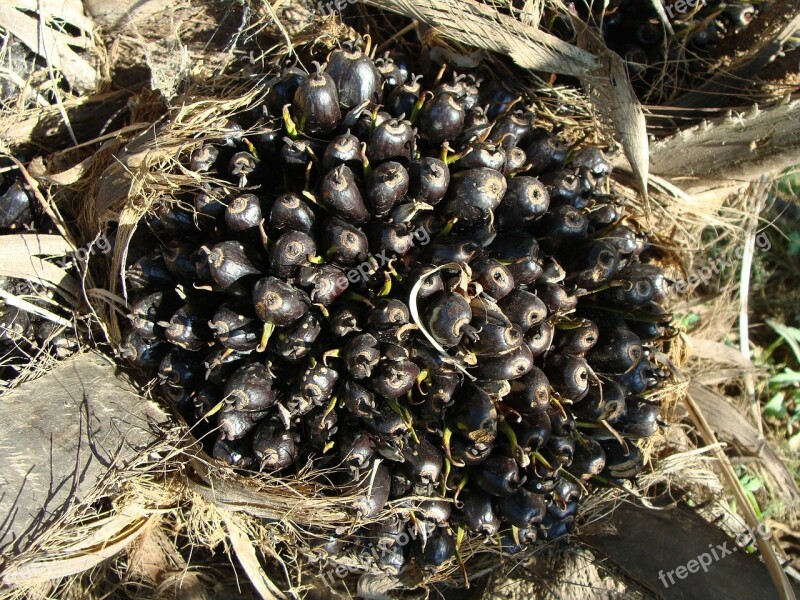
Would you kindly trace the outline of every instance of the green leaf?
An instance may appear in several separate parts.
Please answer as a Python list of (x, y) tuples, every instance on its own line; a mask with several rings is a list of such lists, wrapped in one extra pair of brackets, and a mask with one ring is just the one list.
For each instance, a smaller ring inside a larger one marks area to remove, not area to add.
[(799, 365), (800, 363), (800, 329), (794, 327), (788, 326), (767, 318), (766, 322), (771, 328), (788, 343), (794, 354)]
[(769, 385), (782, 386), (800, 384), (800, 372), (787, 368), (783, 372), (775, 375), (769, 379)]
[(765, 416), (778, 418), (781, 419), (786, 416), (786, 407), (784, 403), (785, 397), (784, 392), (777, 392), (767, 403), (764, 407), (763, 411)]

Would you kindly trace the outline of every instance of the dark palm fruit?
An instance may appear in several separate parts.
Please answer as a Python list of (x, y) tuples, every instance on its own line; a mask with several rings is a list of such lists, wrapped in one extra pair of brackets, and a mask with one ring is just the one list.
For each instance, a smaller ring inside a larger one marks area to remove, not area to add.
[(549, 459), (550, 464), (555, 466), (555, 463), (566, 466), (571, 465), (574, 456), (576, 444), (574, 438), (570, 436), (563, 436), (551, 435), (546, 446), (542, 450), (542, 455)]
[(259, 162), (250, 152), (242, 151), (234, 154), (231, 158), (228, 164), (228, 174), (242, 182), (246, 182), (247, 178), (253, 175), (259, 166)]
[(575, 446), (575, 450), (572, 462), (568, 469), (570, 473), (582, 479), (587, 480), (593, 476), (600, 474), (605, 466), (605, 452), (598, 441), (586, 438), (578, 441)]
[(224, 218), (227, 203), (217, 196), (209, 191), (208, 193), (199, 193), (195, 196), (194, 203), (194, 208), (198, 215), (198, 221), (210, 228), (214, 227), (218, 221), (221, 222)]
[(726, 6), (723, 14), (733, 26), (733, 31), (735, 32), (747, 27), (751, 23), (757, 12), (755, 7), (750, 3), (744, 3), (740, 4), (731, 4)]
[(213, 332), (215, 339), (226, 348), (241, 351), (247, 351), (254, 350), (260, 341), (260, 334), (263, 328), (260, 322), (244, 313), (249, 313), (248, 309), (231, 304), (227, 304), (220, 307), (209, 322), (209, 326)]
[(504, 169), (506, 161), (506, 153), (502, 146), (487, 142), (478, 142), (468, 147), (451, 167), (455, 170), (459, 170), (479, 168), (490, 168), (502, 172)]
[(466, 466), (474, 466), (479, 464), (486, 460), (491, 454), (493, 447), (493, 443), (476, 443), (463, 436), (455, 435), (451, 438), (450, 447), (450, 455), (456, 464), (462, 463)]
[(173, 234), (184, 233), (189, 234), (197, 232), (193, 211), (187, 210), (176, 203), (169, 204), (163, 203), (159, 203), (153, 208), (151, 216), (148, 223), (153, 231), (160, 234)]
[(564, 398), (568, 398), (577, 401), (583, 398), (588, 391), (589, 381), (589, 368), (585, 359), (581, 357), (559, 354), (554, 354), (548, 357), (544, 371), (554, 390)]
[(393, 207), (402, 200), (409, 188), (409, 174), (403, 166), (393, 160), (378, 165), (372, 172), (368, 188), (368, 198), (369, 206), (374, 217), (381, 218), (389, 214)]
[(295, 92), (292, 104), (292, 115), (302, 132), (313, 135), (329, 133), (335, 129), (341, 120), (340, 104), (335, 82), (329, 74), (322, 72), (317, 72), (309, 76), (302, 81)]
[(409, 169), (409, 188), (408, 193), (409, 197), (417, 201), (432, 205), (436, 205), (439, 201), (443, 199), (448, 189), (450, 181), (450, 173), (446, 164), (439, 159), (428, 157), (422, 157), (411, 162)]
[(625, 328), (616, 328), (601, 333), (598, 344), (587, 353), (587, 359), (592, 367), (599, 372), (608, 373), (624, 373), (641, 360), (643, 353), (641, 341), (637, 335)]
[(327, 402), (331, 398), (334, 388), (339, 376), (335, 370), (318, 363), (314, 367), (310, 366), (304, 371), (301, 381), (302, 394), (305, 399), (316, 405), (321, 405)]
[(381, 86), (381, 76), (372, 60), (358, 49), (337, 49), (332, 51), (328, 58), (328, 62), (325, 68), (326, 73), (330, 75), (338, 92), (339, 106), (345, 112), (364, 102), (377, 103)]
[(531, 166), (531, 174), (536, 175), (550, 172), (555, 170), (561, 168), (566, 161), (567, 155), (567, 150), (565, 144), (554, 134), (542, 128), (535, 128), (529, 136), (530, 142), (525, 150), (528, 162)]
[(522, 229), (529, 223), (542, 217), (548, 210), (550, 203), (550, 196), (545, 186), (537, 178), (525, 176), (508, 178), (508, 187), (502, 200), (495, 211), (496, 224), (499, 231), (514, 231)]
[(616, 248), (606, 241), (596, 240), (576, 251), (571, 260), (566, 262), (576, 270), (569, 279), (576, 286), (591, 291), (605, 284), (611, 280), (619, 268), (620, 260), (619, 254)]
[(456, 141), (456, 147), (464, 147), (474, 142), (485, 138), (488, 133), (491, 129), (491, 124), (483, 108), (477, 105), (467, 112), (465, 119), (464, 128)]
[(454, 430), (473, 442), (485, 444), (491, 443), (496, 439), (498, 416), (496, 407), (490, 396), (482, 389), (476, 386), (470, 386), (466, 388), (462, 388), (456, 402), (450, 410), (449, 418)]
[(33, 204), (21, 181), (15, 181), (0, 197), (0, 229), (19, 229), (33, 222), (34, 218)]
[(226, 227), (231, 234), (247, 234), (249, 238), (254, 238), (253, 233), (257, 233), (259, 225), (262, 220), (262, 213), (260, 199), (253, 194), (243, 194), (233, 199), (226, 209), (225, 218)]
[(405, 71), (398, 65), (394, 61), (387, 52), (383, 57), (376, 59), (375, 63), (382, 80), (386, 87), (386, 91), (392, 90), (398, 86), (404, 83), (408, 75), (407, 71)]
[(288, 325), (296, 321), (306, 313), (309, 307), (309, 300), (303, 293), (292, 286), (274, 277), (267, 277), (257, 281), (253, 289), (253, 301), (258, 318), (267, 323), (271, 323), (280, 327)]
[(524, 344), (503, 354), (481, 357), (476, 367), (471, 370), (480, 381), (505, 381), (518, 378), (529, 372), (533, 366), (533, 358), (529, 348)]
[(550, 196), (551, 204), (555, 206), (566, 205), (570, 205), (578, 207), (577, 202), (582, 191), (580, 178), (577, 169), (566, 169), (559, 171), (553, 172), (542, 176), (542, 181), (547, 187)]
[(404, 552), (405, 548), (400, 545), (396, 545), (387, 549), (381, 548), (376, 561), (381, 570), (390, 576), (397, 576), (402, 572), (406, 561)]
[(550, 314), (564, 314), (569, 312), (576, 308), (578, 301), (577, 296), (569, 293), (563, 285), (549, 282), (537, 282), (536, 289), (537, 295), (546, 307)]
[(537, 240), (531, 234), (520, 232), (506, 233), (497, 237), (488, 248), (489, 255), (501, 262), (511, 273), (517, 286), (528, 285), (537, 280), (543, 273), (541, 254)]
[(345, 380), (343, 399), (345, 406), (351, 414), (362, 418), (366, 418), (376, 414), (377, 410), (374, 394), (359, 384), (349, 379)]
[(295, 231), (286, 231), (273, 245), (270, 251), (270, 269), (273, 275), (283, 278), (288, 278), (295, 274), (299, 267), (308, 263), (308, 259), (316, 255), (316, 245), (314, 239), (306, 233)]
[(270, 211), (268, 224), (271, 232), (276, 236), (290, 230), (307, 233), (311, 233), (315, 222), (315, 217), (314, 213), (305, 200), (295, 193), (288, 193), (280, 196), (276, 199)]
[(385, 401), (378, 404), (375, 411), (362, 418), (365, 424), (376, 436), (376, 442), (378, 451), (385, 456), (394, 461), (401, 461), (398, 446), (404, 444), (409, 435), (409, 426), (397, 412), (395, 412)]
[(376, 164), (388, 160), (392, 160), (404, 162), (412, 159), (415, 149), (415, 132), (410, 122), (402, 119), (389, 118), (376, 126), (370, 135), (367, 144), (366, 155), (370, 163)]
[(451, 405), (453, 401), (453, 395), (461, 382), (461, 378), (456, 371), (445, 368), (438, 368), (430, 371), (429, 375), (430, 379), (430, 388), (428, 392), (426, 405), (429, 404), (436, 407), (445, 407)]
[(401, 454), (405, 461), (404, 465), (407, 471), (415, 480), (425, 484), (437, 483), (442, 472), (443, 464), (443, 457), (441, 451), (429, 441), (424, 436), (420, 436), (418, 443), (412, 442), (404, 447)]
[(135, 291), (141, 291), (149, 289), (163, 289), (175, 285), (175, 281), (167, 270), (161, 252), (155, 252), (137, 259), (126, 271), (125, 278), (129, 289)]
[(372, 330), (385, 331), (410, 323), (410, 313), (406, 304), (400, 300), (388, 298), (380, 298), (375, 304), (368, 317), (368, 322)]
[(342, 355), (349, 373), (354, 379), (363, 379), (371, 376), (373, 368), (377, 365), (381, 354), (378, 347), (378, 341), (374, 336), (368, 333), (363, 333), (350, 338), (343, 349)]
[(253, 265), (250, 258), (255, 252), (238, 241), (231, 240), (218, 243), (208, 251), (208, 268), (213, 279), (221, 288), (226, 289), (244, 277), (258, 274), (259, 270)]
[(192, 387), (202, 380), (203, 372), (200, 354), (178, 347), (174, 347), (163, 358), (160, 363), (158, 372), (159, 378), (172, 385), (178, 387)]
[(485, 168), (476, 168), (459, 172), (453, 175), (446, 196), (443, 213), (448, 219), (457, 218), (460, 224), (467, 227), (480, 225), (487, 221), (503, 198), (507, 188), (507, 183), (501, 172), (493, 169)]
[(426, 250), (426, 258), (429, 263), (433, 265), (441, 265), (452, 263), (465, 264), (469, 262), (478, 254), (480, 247), (471, 236), (463, 235), (449, 235), (434, 240)]
[(165, 292), (155, 292), (144, 297), (134, 304), (128, 317), (136, 333), (143, 339), (163, 338), (164, 328), (157, 323), (165, 318), (172, 315), (181, 304), (179, 296), (175, 293)]
[(255, 422), (251, 413), (245, 411), (227, 410), (223, 410), (220, 414), (218, 421), (218, 426), (221, 438), (230, 441), (240, 440), (253, 430), (255, 426)]
[[(151, 371), (158, 368), (165, 354), (169, 350), (169, 345), (164, 343), (160, 340), (151, 338), (145, 338), (135, 331), (130, 331), (121, 344), (119, 350), (120, 356), (125, 359), (133, 366), (147, 371)], [(4, 330), (2, 335), (7, 336)]]
[(525, 417), (517, 424), (516, 423), (513, 427), (517, 437), (517, 443), (528, 453), (538, 451), (548, 443), (551, 435), (552, 427), (551, 421), (548, 415), (544, 410)]
[(307, 140), (292, 140), (286, 137), (280, 151), (280, 158), (283, 168), (284, 181), (287, 185), (287, 188), (297, 191), (301, 191), (306, 180), (309, 164), (313, 163), (316, 152), (313, 143)]
[(600, 442), (606, 454), (606, 463), (604, 468), (602, 474), (613, 479), (632, 479), (641, 471), (644, 466), (644, 458), (639, 448), (629, 441), (624, 445), (620, 444), (617, 440), (607, 440)]
[(397, 398), (407, 393), (413, 387), (417, 377), (420, 373), (419, 368), (416, 364), (408, 360), (381, 360), (370, 380), (371, 388), (378, 394), (385, 397), (393, 398)]
[(322, 168), (325, 173), (343, 164), (353, 169), (357, 169), (361, 168), (363, 163), (361, 145), (360, 139), (348, 132), (334, 138), (325, 148), (322, 158)]
[(493, 128), (490, 138), (495, 143), (502, 143), (506, 150), (516, 146), (521, 146), (526, 143), (534, 131), (533, 124), (536, 114), (531, 110), (520, 110), (509, 113), (498, 119)]
[(518, 465), (515, 459), (497, 454), (492, 454), (486, 460), (476, 467), (473, 472), (477, 485), (484, 491), (494, 496), (505, 497), (513, 495), (524, 480), (521, 480)]
[(312, 349), (321, 331), (321, 326), (316, 316), (312, 312), (307, 312), (298, 320), (277, 334), (275, 342), (271, 349), (284, 360), (292, 364), (296, 364), (306, 356)]
[(576, 501), (562, 502), (555, 501), (548, 504), (547, 509), (547, 516), (556, 521), (550, 527), (544, 530), (552, 533), (554, 535), (558, 528), (556, 523), (560, 522), (564, 523), (573, 521), (578, 512), (578, 504)]
[(268, 368), (260, 363), (251, 362), (239, 367), (228, 379), (224, 389), (225, 401), (238, 411), (257, 412), (262, 411), (274, 405), (277, 400), (277, 392), (273, 387), (273, 377)]
[(530, 415), (542, 412), (550, 405), (550, 383), (542, 370), (535, 366), (525, 375), (511, 384), (512, 393), (503, 398), (503, 402), (522, 415)]
[(313, 448), (319, 450), (323, 450), (333, 438), (338, 430), (338, 416), (336, 410), (330, 410), (326, 407), (316, 407), (305, 418), (305, 431), (308, 443)]
[(373, 253), (382, 259), (384, 256), (393, 257), (401, 257), (408, 253), (415, 245), (413, 234), (406, 225), (402, 224), (382, 223), (373, 223), (370, 233), (370, 247)]
[(244, 468), (248, 468), (253, 463), (252, 458), (248, 456), (243, 444), (229, 441), (222, 437), (218, 437), (215, 442), (212, 452), (212, 456), (216, 459), (235, 467)]
[(502, 83), (494, 80), (481, 87), (481, 105), (488, 105), (486, 113), (489, 120), (494, 120), (499, 116), (506, 112), (513, 103), (519, 99), (519, 95), (512, 90), (507, 89)]
[(420, 503), (417, 508), (419, 517), (426, 521), (433, 523), (440, 527), (448, 525), (452, 512), (453, 503), (445, 500), (428, 500)]
[(221, 346), (214, 346), (214, 348), (204, 359), (203, 364), (206, 369), (205, 375), (206, 381), (217, 385), (224, 386), (228, 379), (236, 370), (247, 362), (247, 355), (236, 351), (231, 351)]
[(613, 424), (623, 415), (626, 409), (625, 393), (621, 386), (611, 379), (602, 379), (602, 387), (595, 382), (591, 383), (586, 396), (573, 409), (578, 418), (595, 422), (603, 420)]
[(200, 386), (195, 395), (193, 400), (194, 414), (198, 421), (206, 419), (206, 415), (214, 409), (223, 399), (223, 391), (219, 386), (206, 382)]
[(657, 303), (665, 302), (668, 298), (664, 274), (662, 269), (654, 264), (634, 262), (620, 271), (619, 277), (631, 283), (631, 289), (625, 299), (632, 306), (639, 308), (653, 301)]
[(425, 309), (425, 321), (432, 336), (443, 348), (449, 348), (458, 344), (466, 331), (472, 316), (470, 304), (463, 296), (455, 292), (450, 292), (434, 297)]
[(310, 288), (309, 296), (313, 303), (329, 306), (347, 289), (349, 283), (343, 271), (334, 265), (326, 264), (318, 267), (309, 265), (300, 269), (298, 281), (302, 287)]
[(531, 353), (534, 358), (546, 352), (550, 349), (554, 335), (554, 327), (549, 320), (535, 325), (525, 336), (525, 342), (531, 351)]
[(458, 103), (453, 95), (448, 93), (441, 93), (426, 102), (419, 116), (419, 132), (421, 137), (432, 146), (438, 146), (446, 141), (456, 139), (463, 128), (466, 114), (464, 108)]
[(286, 430), (281, 423), (268, 420), (260, 423), (255, 431), (253, 439), (253, 451), (256, 458), (259, 462), (259, 469), (263, 471), (275, 471), (287, 468), (295, 462), (299, 456), (301, 439), (298, 433)]
[(560, 407), (551, 404), (546, 411), (550, 418), (552, 431), (553, 436), (567, 437), (572, 435), (576, 428), (576, 422), (573, 414)]
[(444, 285), (440, 271), (430, 273), (430, 268), (422, 266), (414, 269), (409, 276), (410, 285), (414, 286), (420, 279), (424, 277), (422, 283), (418, 289), (417, 299), (422, 300), (431, 297), (444, 290)]
[(209, 307), (201, 303), (187, 302), (170, 317), (169, 323), (163, 321), (158, 324), (165, 328), (164, 336), (166, 340), (175, 345), (190, 350), (198, 350), (207, 344), (213, 337), (208, 324), (209, 316)]
[(174, 279), (183, 282), (192, 282), (196, 276), (194, 256), (195, 247), (191, 244), (183, 243), (173, 240), (166, 247), (163, 251), (163, 257), (165, 266), (167, 270)]
[(331, 314), (330, 319), (330, 324), (331, 332), (336, 336), (342, 338), (353, 332), (358, 332), (362, 331), (360, 324), (362, 311), (360, 310), (361, 306), (353, 304), (345, 304), (336, 308)]
[(343, 220), (332, 218), (327, 221), (323, 236), (325, 252), (331, 260), (344, 265), (353, 265), (363, 263), (368, 255), (369, 247), (367, 236), (358, 228)]
[(613, 245), (621, 256), (638, 256), (642, 251), (644, 247), (644, 243), (642, 237), (625, 225), (616, 225), (610, 230), (606, 232), (602, 235), (601, 239)]
[(492, 258), (484, 258), (470, 263), (472, 271), (472, 279), (481, 285), (484, 292), (496, 300), (503, 298), (515, 288), (515, 280), (509, 269), (496, 259)]
[(550, 210), (540, 222), (543, 235), (540, 240), (543, 248), (552, 254), (568, 251), (574, 247), (582, 245), (587, 240), (589, 221), (581, 211), (571, 206), (562, 205)]
[(410, 80), (398, 86), (391, 91), (386, 101), (386, 110), (395, 118), (411, 117), (413, 110), (419, 99), (421, 88), (419, 81), (420, 77), (416, 76)]
[(520, 289), (515, 289), (500, 300), (498, 304), (506, 317), (524, 333), (528, 332), (531, 328), (540, 323), (547, 317), (547, 308), (540, 298), (533, 293)]
[(592, 349), (598, 341), (599, 337), (599, 330), (597, 326), (594, 322), (587, 320), (583, 320), (573, 326), (564, 328), (558, 330), (555, 347), (559, 353), (572, 355), (581, 356)]
[(434, 572), (438, 570), (443, 564), (453, 557), (456, 549), (455, 538), (449, 527), (437, 527), (427, 540), (424, 547), (420, 550), (418, 559), (422, 568), (427, 571)]
[(363, 489), (359, 495), (354, 501), (353, 505), (353, 509), (356, 515), (361, 518), (372, 518), (378, 515), (385, 505), (388, 499), (391, 486), (391, 473), (384, 461), (374, 466), (375, 462), (365, 470), (366, 478)]
[(414, 487), (414, 483), (407, 474), (399, 469), (395, 469), (392, 473), (391, 478), (391, 487), (390, 498), (395, 499), (404, 497), (410, 493)]
[(457, 520), (462, 523), (471, 531), (489, 536), (494, 536), (499, 530), (501, 526), (501, 521), (494, 511), (491, 496), (479, 490), (466, 490), (459, 497), (462, 503), (462, 507), (457, 511), (456, 516)]
[(626, 411), (619, 421), (618, 428), (624, 437), (632, 439), (638, 439), (650, 437), (658, 431), (658, 418), (660, 410), (658, 404), (646, 400), (638, 396), (634, 396), (626, 398)]
[(533, 493), (523, 487), (519, 487), (513, 494), (503, 497), (497, 501), (497, 509), (499, 514), (509, 523), (514, 526), (522, 528), (530, 527), (541, 522), (545, 515), (546, 511), (546, 507), (544, 495)]
[(375, 452), (375, 445), (372, 434), (366, 431), (355, 429), (347, 429), (345, 433), (341, 435), (340, 439), (337, 443), (339, 455), (343, 465), (348, 467), (350, 471), (357, 474), (368, 465)]
[(307, 75), (295, 67), (291, 67), (281, 72), (279, 76), (269, 81), (267, 92), (265, 98), (265, 104), (269, 115), (275, 117), (280, 116), (284, 106), (291, 103), (300, 84), (306, 79)]
[(527, 157), (525, 153), (522, 149), (515, 147), (506, 150), (506, 161), (503, 169), (503, 173), (506, 177), (510, 177), (523, 169), (527, 163)]
[(328, 172), (324, 177), (321, 185), (322, 193), (322, 203), (339, 217), (358, 226), (370, 220), (370, 215), (361, 195), (352, 170), (347, 165), (341, 165)]
[(496, 324), (487, 322), (483, 324), (477, 334), (479, 339), (474, 343), (469, 346), (471, 352), (477, 355), (484, 356), (491, 356), (502, 355), (521, 346), (523, 342), (523, 336), (521, 330), (515, 325)]

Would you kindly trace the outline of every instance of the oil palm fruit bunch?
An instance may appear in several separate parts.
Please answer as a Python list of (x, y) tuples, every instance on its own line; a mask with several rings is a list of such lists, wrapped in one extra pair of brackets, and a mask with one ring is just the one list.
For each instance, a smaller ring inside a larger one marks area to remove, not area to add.
[[(770, 4), (771, 0), (764, 0), (759, 2), (710, 0), (664, 3), (664, 13), (673, 31), (669, 33), (653, 3), (637, 0), (611, 0), (606, 3), (575, 3), (577, 14), (584, 20), (597, 26), (608, 47), (625, 59), (635, 87), (641, 93), (678, 90), (692, 84), (694, 78), (705, 74), (707, 60), (712, 57), (715, 49), (726, 37), (745, 30), (753, 19)], [(575, 32), (568, 20), (561, 18), (552, 20), (554, 31), (563, 37), (572, 37)]]
[[(653, 246), (615, 190), (609, 161), (600, 148), (570, 149), (531, 108), (474, 74), (423, 78), (410, 73), (408, 57), (392, 53), (376, 61), (354, 46), (333, 50), (311, 73), (288, 67), (270, 81), (255, 112), (228, 123), (226, 136), (205, 142), (182, 160), (186, 168), (230, 183), (224, 188), (211, 185), (178, 203), (157, 203), (133, 248), (126, 278), (132, 306), (122, 352), (132, 364), (156, 378), (160, 390), (208, 442), (208, 453), (238, 469), (291, 477), (310, 460), (325, 471), (325, 481), (346, 490), (363, 483), (352, 514), (374, 524), (333, 541), (320, 531), (320, 551), (333, 557), (370, 547), (379, 567), (396, 574), (411, 561), (434, 572), (457, 553), (457, 541), (468, 535), (509, 551), (566, 534), (578, 516), (578, 503), (593, 485), (633, 479), (645, 464), (636, 442), (657, 432), (659, 407), (650, 397), (668, 376), (657, 360), (671, 320), (663, 305), (667, 285)], [(428, 534), (405, 545), (412, 524), (429, 523)], [(380, 520), (388, 503), (404, 516)]]
[[(6, 382), (13, 381), (32, 361), (42, 350), (56, 357), (67, 357), (77, 349), (78, 341), (71, 331), (51, 321), (11, 304), (0, 298), (0, 380)], [(52, 223), (47, 216), (42, 214), (32, 192), (11, 161), (7, 159), (0, 159), (0, 229), (0, 235), (50, 233), (53, 229)], [(5, 295), (19, 297), (29, 303), (56, 313), (60, 312), (50, 290), (37, 283), (17, 278), (2, 276), (0, 280), (0, 287)]]

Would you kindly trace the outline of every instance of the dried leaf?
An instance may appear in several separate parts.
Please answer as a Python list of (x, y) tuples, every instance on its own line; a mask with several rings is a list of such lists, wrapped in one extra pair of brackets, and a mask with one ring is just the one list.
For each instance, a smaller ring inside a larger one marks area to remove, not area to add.
[(574, 16), (573, 23), (578, 33), (578, 45), (594, 55), (599, 62), (599, 68), (586, 71), (579, 76), (596, 109), (612, 123), (638, 183), (639, 189), (647, 200), (647, 183), (649, 175), (649, 147), (644, 112), (631, 84), (626, 66), (620, 56), (609, 50), (598, 33)]

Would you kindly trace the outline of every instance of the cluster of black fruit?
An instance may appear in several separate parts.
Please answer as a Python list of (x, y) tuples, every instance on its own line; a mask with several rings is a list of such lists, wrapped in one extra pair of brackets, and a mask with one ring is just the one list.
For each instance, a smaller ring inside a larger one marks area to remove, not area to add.
[[(185, 414), (214, 457), (237, 467), (291, 476), (311, 459), (340, 490), (363, 484), (352, 512), (369, 523), (389, 505), (404, 515), (363, 528), (357, 536), (326, 541), (322, 546), (333, 555), (379, 544), (378, 564), (395, 573), (412, 557), (433, 570), (455, 554), (458, 529), (510, 551), (567, 533), (578, 512), (578, 500), (592, 482), (618, 482), (636, 476), (644, 462), (636, 441), (657, 432), (659, 405), (646, 398), (668, 375), (654, 360), (670, 318), (659, 303), (665, 299), (664, 274), (652, 261), (658, 254), (615, 194), (608, 160), (597, 147), (572, 152), (558, 136), (500, 87), (471, 76), (447, 76), (425, 90), (400, 53), (374, 61), (356, 48), (335, 49), (310, 75), (292, 66), (268, 83), (258, 109), (227, 123), (224, 137), (206, 141), (183, 160), (185, 169), (206, 175), (207, 188), (176, 203), (157, 204), (132, 252), (125, 283), (131, 296), (130, 331), (122, 346), (124, 357), (157, 377), (159, 390)], [(402, 535), (424, 521), (436, 526), (425, 539), (405, 548)]]
[[(635, 87), (643, 93), (653, 90), (683, 90), (692, 84), (692, 79), (706, 72), (708, 59), (723, 39), (746, 28), (754, 18), (771, 0), (757, 2), (710, 0), (674, 0), (664, 3), (664, 14), (673, 30), (669, 32), (652, 2), (641, 0), (611, 0), (607, 2), (595, 2), (590, 10), (585, 3), (576, 3), (576, 10), (583, 19), (598, 26), (608, 46), (626, 60)], [(554, 23), (554, 30), (562, 35), (572, 36), (575, 32), (567, 20), (559, 19)]]
[[(74, 335), (62, 326), (12, 305), (0, 297), (0, 381), (12, 381), (43, 349), (58, 357), (68, 356), (77, 349), (78, 343)], [(0, 160), (0, 235), (48, 232), (52, 231), (52, 224), (48, 217), (42, 214), (33, 194), (10, 160)], [(12, 277), (0, 276), (0, 289), (8, 295), (19, 297), (27, 302), (55, 313), (62, 312), (48, 295), (48, 290), (37, 283)]]

